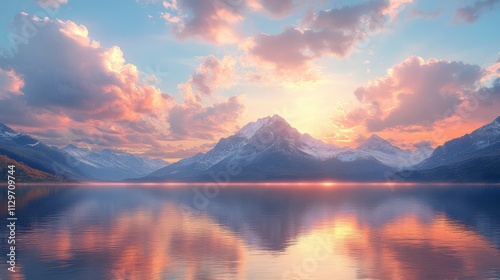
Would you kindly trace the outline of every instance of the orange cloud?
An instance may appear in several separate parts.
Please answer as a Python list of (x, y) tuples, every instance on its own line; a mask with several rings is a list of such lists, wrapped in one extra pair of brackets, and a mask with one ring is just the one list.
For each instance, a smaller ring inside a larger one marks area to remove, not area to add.
[[(350, 130), (355, 135), (360, 133), (364, 134), (376, 132), (385, 138), (392, 139), (401, 146), (412, 147), (414, 143), (423, 140), (431, 140), (435, 143), (440, 144), (449, 139), (460, 136), (497, 117), (498, 113), (497, 107), (500, 101), (500, 76), (495, 65), (483, 69), (477, 65), (461, 62), (432, 59), (425, 61), (422, 57), (412, 56), (389, 69), (386, 76), (370, 81), (367, 86), (359, 87), (354, 93), (361, 106), (346, 113), (335, 121), (337, 127)], [(484, 85), (484, 80), (495, 80), (492, 86)]]

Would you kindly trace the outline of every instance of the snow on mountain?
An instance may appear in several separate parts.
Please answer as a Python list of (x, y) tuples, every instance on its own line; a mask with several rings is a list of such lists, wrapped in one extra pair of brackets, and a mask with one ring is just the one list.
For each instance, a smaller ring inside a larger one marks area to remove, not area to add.
[(1, 123), (0, 124), (0, 153), (20, 162), (31, 168), (39, 170), (50, 174), (68, 178), (79, 179), (77, 180), (84, 179), (84, 176), (75, 168), (67, 163), (66, 155), (56, 148), (45, 145), (44, 143), (34, 138), (29, 135), (20, 133)]
[(28, 135), (24, 134), (22, 134), (14, 130), (2, 123), (0, 123), (0, 137), (1, 141), (14, 142), (18, 141), (19, 139), (23, 139), (24, 142), (28, 138), (33, 139), (33, 142), (29, 144), (33, 144), (36, 143), (36, 140)]
[[(42, 143), (38, 140), (34, 138), (29, 135), (20, 133), (14, 130), (2, 123), (0, 123), (0, 143), (3, 143), (11, 145), (17, 147), (34, 147)], [(44, 147), (50, 149), (50, 147), (46, 146)]]
[(386, 165), (399, 169), (403, 169), (411, 167), (420, 162), (429, 156), (430, 156), (431, 151), (424, 149), (414, 151), (401, 149), (393, 145), (386, 140), (376, 135), (373, 135), (368, 139), (364, 143), (357, 147), (356, 151), (362, 156), (371, 156), (375, 158)]
[(275, 116), (263, 118), (247, 125), (234, 135), (220, 140), (211, 150), (204, 154), (198, 154), (196, 160), (192, 158), (183, 160), (156, 171), (141, 180), (150, 181), (199, 181), (213, 180), (216, 174), (226, 174), (235, 168), (239, 171), (231, 176), (231, 180), (241, 181), (276, 180), (324, 180), (328, 179), (349, 180), (382, 180), (385, 173), (393, 169), (385, 165), (368, 155), (355, 162), (344, 162), (335, 157), (348, 149), (342, 148), (318, 140), (307, 134), (302, 134), (288, 124), (281, 116)]
[[(376, 135), (372, 135), (367, 141), (355, 149), (347, 148), (343, 148), (330, 144), (328, 144), (314, 138), (308, 134), (301, 134), (297, 131), (289, 126), (284, 119), (277, 115), (270, 117), (262, 118), (243, 127), (239, 132), (235, 134), (235, 137), (241, 137), (250, 140), (260, 131), (268, 129), (275, 123), (283, 122), (287, 124), (282, 125), (288, 132), (292, 145), (302, 152), (315, 158), (321, 160), (336, 158), (342, 161), (351, 162), (360, 159), (365, 159), (374, 158), (388, 166), (399, 168), (406, 168), (416, 164), (430, 155), (429, 152), (402, 150)], [(234, 153), (239, 149), (234, 145), (226, 149), (213, 149), (216, 150), (223, 150), (223, 153), (210, 151), (206, 156), (211, 158), (213, 164)], [(210, 166), (210, 164), (205, 165)]]
[(433, 150), (427, 149), (420, 149), (415, 151), (407, 150), (403, 150), (393, 145), (386, 140), (376, 135), (373, 135), (362, 144), (355, 149), (346, 148), (337, 153), (335, 157), (340, 160), (346, 162), (351, 162), (356, 160), (374, 158), (384, 164), (384, 165), (398, 169), (405, 169), (415, 165), (430, 156)]
[[(302, 134), (292, 127), (279, 114), (274, 116), (259, 119), (244, 126), (234, 135), (220, 140), (211, 150), (204, 154), (199, 154), (192, 158), (182, 160), (158, 171), (153, 173), (150, 177), (159, 178), (180, 173), (190, 176), (189, 174), (202, 173), (219, 165), (247, 166), (263, 161), (267, 164), (271, 159), (292, 160), (296, 162), (316, 162), (313, 164), (320, 164), (327, 161), (334, 162), (338, 161), (349, 164), (359, 160), (366, 162), (378, 161), (380, 165), (384, 165), (391, 168), (402, 169), (413, 165), (419, 162), (407, 160), (412, 158), (412, 152), (399, 149), (383, 139), (375, 135), (371, 137), (362, 145), (356, 149), (344, 148), (322, 142), (308, 134)], [(280, 162), (275, 162), (278, 167)]]
[(28, 146), (34, 147), (35, 146), (41, 143), (40, 142), (40, 141), (35, 142), (37, 143), (32, 144), (28, 144)]
[(2, 123), (0, 123), (0, 137), (5, 138), (11, 138), (16, 136), (20, 134), (19, 133), (13, 130), (9, 127)]
[(470, 135), (474, 148), (478, 149), (482, 149), (492, 145), (496, 143), (500, 142), (500, 116), (497, 119), (490, 123), (485, 125), (474, 131)]
[(314, 138), (308, 134), (302, 134), (301, 139), (302, 145), (298, 148), (302, 151), (318, 159), (324, 160), (329, 159), (334, 157), (344, 150), (344, 149), (334, 145), (325, 143), (321, 141)]
[(235, 136), (239, 137), (243, 137), (249, 139), (253, 136), (254, 136), (257, 131), (264, 126), (270, 122), (272, 118), (271, 117), (267, 117), (265, 118), (261, 118), (254, 122), (251, 122), (246, 125), (238, 131), (235, 135)]
[(71, 159), (77, 167), (89, 175), (97, 179), (108, 180), (120, 180), (128, 178), (134, 178), (144, 176), (149, 174), (168, 165), (168, 163), (159, 159), (148, 159), (125, 153), (121, 154), (109, 149), (105, 149), (99, 152), (80, 148), (74, 145), (69, 145), (61, 150), (72, 158)]
[(372, 152), (380, 152), (378, 153), (397, 155), (401, 153), (403, 151), (397, 147), (396, 147), (391, 144), (386, 140), (374, 134), (369, 138), (362, 144), (357, 148), (358, 150)]
[(315, 159), (324, 160), (332, 158), (344, 149), (337, 146), (325, 143), (312, 137), (308, 134), (302, 134), (288, 124), (283, 118), (278, 115), (273, 116), (260, 119), (255, 122), (250, 123), (243, 127), (239, 132), (234, 135), (237, 137), (244, 137), (250, 141), (243, 141), (238, 145), (234, 145), (230, 148), (235, 151), (242, 148), (248, 143), (265, 150), (266, 146), (275, 146), (277, 141), (283, 141), (289, 144), (289, 148), (295, 149)]
[[(294, 139), (293, 143), (296, 148), (305, 153), (315, 158), (325, 160), (333, 157), (343, 149), (334, 145), (328, 144), (314, 138), (308, 134), (302, 134), (290, 126), (283, 118), (278, 115), (273, 115), (275, 116), (258, 119), (256, 122), (252, 122), (243, 127), (240, 131), (235, 134), (236, 137), (243, 137), (247, 139), (250, 139), (256, 135), (259, 130), (264, 130), (271, 131), (270, 128), (273, 124), (279, 126), (280, 130), (287, 130), (287, 133), (291, 135), (290, 139)], [(261, 143), (267, 139), (260, 139)]]

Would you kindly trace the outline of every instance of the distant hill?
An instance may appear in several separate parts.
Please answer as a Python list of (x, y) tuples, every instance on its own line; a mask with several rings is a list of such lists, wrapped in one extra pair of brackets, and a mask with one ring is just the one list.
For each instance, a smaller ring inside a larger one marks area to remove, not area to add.
[(129, 178), (137, 178), (145, 176), (168, 165), (166, 161), (159, 159), (149, 159), (126, 153), (118, 153), (112, 150), (108, 149), (100, 151), (96, 151), (80, 148), (73, 145), (68, 146), (59, 150), (67, 155), (80, 171), (85, 175), (99, 180), (110, 181), (117, 181)]
[(24, 164), (10, 158), (4, 155), (0, 155), (0, 174), (2, 174), (2, 183), (7, 183), (7, 171), (9, 171), (8, 166), (11, 165), (15, 165), (15, 171), (14, 175), (16, 183), (37, 182), (73, 182), (74, 180), (67, 178), (63, 177), (59, 177), (45, 172), (32, 168)]

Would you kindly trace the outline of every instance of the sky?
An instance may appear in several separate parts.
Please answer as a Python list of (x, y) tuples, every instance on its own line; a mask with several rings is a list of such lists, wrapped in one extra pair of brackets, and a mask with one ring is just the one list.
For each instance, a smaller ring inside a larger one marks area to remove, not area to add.
[(0, 121), (23, 133), (29, 133), (50, 145), (61, 147), (72, 144), (85, 148), (101, 150), (105, 148), (173, 161), (209, 150), (220, 138), (230, 136), (247, 123), (263, 117), (279, 114), (301, 132), (335, 145), (355, 147), (374, 133), (405, 149), (438, 146), (448, 140), (465, 134), (500, 116), (500, 36), (496, 35), (500, 24), (500, 0), (361, 0), (357, 1), (335, 0), (114, 0), (104, 1), (44, 0), (4, 0), (0, 13)]

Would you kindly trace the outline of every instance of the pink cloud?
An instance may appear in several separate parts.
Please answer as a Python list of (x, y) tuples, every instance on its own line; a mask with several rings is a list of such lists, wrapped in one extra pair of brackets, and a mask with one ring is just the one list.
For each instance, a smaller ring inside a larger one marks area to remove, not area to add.
[(162, 12), (163, 19), (171, 26), (172, 30), (177, 37), (182, 38), (196, 37), (210, 42), (221, 43), (235, 42), (239, 35), (234, 26), (238, 22), (242, 20), (244, 16), (243, 14), (245, 7), (245, 1), (205, 0), (207, 1), (185, 0), (179, 1), (173, 0), (163, 2), (166, 12)]
[(425, 61), (419, 57), (413, 56), (387, 70), (387, 76), (370, 82), (368, 86), (358, 88), (355, 92), (357, 99), (370, 110), (366, 110), (367, 126), (370, 131), (380, 131), (390, 127), (403, 127), (412, 125), (431, 126), (437, 121), (446, 117), (447, 112), (453, 114), (462, 102), (464, 97), (468, 92), (476, 89), (476, 84), (481, 78), (482, 72), (480, 66), (456, 62), (432, 59)]
[(357, 43), (366, 39), (369, 34), (383, 29), (397, 14), (402, 7), (411, 0), (394, 1), (378, 0), (373, 0), (351, 5), (343, 6), (310, 14), (304, 18), (302, 27), (288, 27), (281, 33), (273, 35), (265, 34), (260, 34), (254, 37), (253, 43), (248, 50), (249, 54), (257, 60), (274, 66), (278, 71), (303, 69), (308, 67), (308, 63), (314, 59), (327, 55), (342, 57), (347, 56)]
[[(201, 58), (201, 63), (194, 73), (191, 76), (188, 83), (200, 94), (209, 96), (213, 94), (214, 90), (218, 88), (224, 88), (229, 86), (234, 83), (236, 62), (231, 56), (226, 56), (221, 60), (212, 55)], [(198, 101), (200, 98), (198, 95)]]
[(452, 138), (460, 136), (499, 116), (498, 109), (500, 105), (500, 74), (497, 70), (496, 64), (483, 68), (476, 65), (461, 62), (432, 59), (426, 61), (420, 57), (412, 56), (388, 69), (386, 76), (372, 80), (365, 86), (357, 88), (354, 93), (361, 105), (347, 112), (342, 116), (334, 120), (334, 126), (349, 139), (361, 135), (369, 135), (375, 132), (386, 138), (391, 137), (397, 139), (398, 143), (410, 147), (418, 141), (431, 140), (435, 143), (440, 144)]
[(97, 149), (118, 147), (122, 150), (142, 154), (155, 150), (164, 151), (164, 156), (168, 156), (170, 151), (162, 149), (170, 141), (178, 139), (208, 139), (228, 132), (232, 132), (244, 108), (241, 98), (233, 97), (212, 105), (201, 104), (201, 96), (214, 96), (215, 89), (230, 86), (234, 71), (234, 60), (228, 56), (220, 60), (212, 56), (202, 58), (201, 63), (186, 84), (200, 97), (198, 101), (187, 99), (181, 104), (177, 104), (172, 97), (140, 78), (139, 71), (135, 65), (126, 62), (121, 49), (117, 46), (106, 48), (89, 36), (89, 32), (85, 26), (69, 21), (42, 19), (23, 13), (16, 16), (13, 28), (22, 28), (25, 21), (38, 21), (38, 34), (30, 39), (28, 44), (22, 44), (14, 55), (8, 58), (0, 57), (0, 121), (13, 126), (20, 131), (33, 134), (50, 145), (60, 146), (74, 143)]
[(297, 1), (291, 0), (261, 0), (260, 5), (273, 16), (278, 18), (287, 16), (291, 13), (293, 9), (297, 7), (297, 6), (302, 3), (297, 3)]
[(201, 103), (188, 101), (181, 105), (175, 106), (170, 112), (168, 119), (170, 126), (170, 130), (176, 138), (180, 139), (199, 138), (197, 139), (215, 140), (222, 134), (226, 134), (231, 133), (238, 129), (237, 121), (244, 112), (245, 107), (241, 98), (236, 96), (210, 106), (204, 107)]
[(190, 77), (188, 81), (179, 85), (179, 89), (183, 92), (184, 102), (173, 107), (170, 111), (167, 119), (170, 126), (170, 131), (175, 139), (194, 139), (216, 140), (220, 137), (229, 133), (233, 133), (238, 127), (238, 120), (245, 111), (245, 107), (242, 98), (238, 96), (231, 97), (221, 102), (206, 106), (202, 100), (206, 97), (213, 97), (218, 89), (229, 87), (234, 83), (235, 77), (235, 68), (236, 62), (231, 56), (226, 56), (221, 60), (212, 55), (201, 58), (201, 63)]
[(297, 7), (304, 1), (297, 2), (293, 0), (239, 0), (235, 1), (229, 0), (206, 0), (202, 1), (192, 0), (167, 0), (162, 2), (166, 12), (161, 12), (161, 16), (170, 27), (174, 34), (180, 39), (193, 38), (198, 38), (209, 42), (218, 43), (235, 43), (243, 37), (238, 24), (243, 21), (250, 11), (265, 11), (273, 17), (281, 18), (290, 14)]
[(23, 79), (16, 74), (15, 71), (11, 70), (4, 70), (0, 67), (0, 100), (7, 98), (8, 98), (12, 95), (22, 95), (21, 89), (24, 87), (24, 83)]
[(88, 31), (86, 27), (69, 21), (52, 21), (48, 19), (41, 19), (24, 14), (18, 14), (13, 25), (17, 28), (22, 28), (24, 21), (44, 21), (44, 27), (38, 29), (38, 34), (29, 40), (28, 44), (19, 46), (18, 52), (11, 58), (4, 59), (4, 64), (23, 76), (24, 81), (23, 98), (27, 105), (43, 110), (57, 112), (74, 120), (82, 122), (90, 119), (111, 120), (136, 120), (141, 118), (141, 114), (147, 114), (166, 107), (170, 97), (164, 94), (154, 87), (140, 82), (137, 68), (133, 65), (125, 63), (120, 47), (104, 48), (96, 41), (88, 37)]

